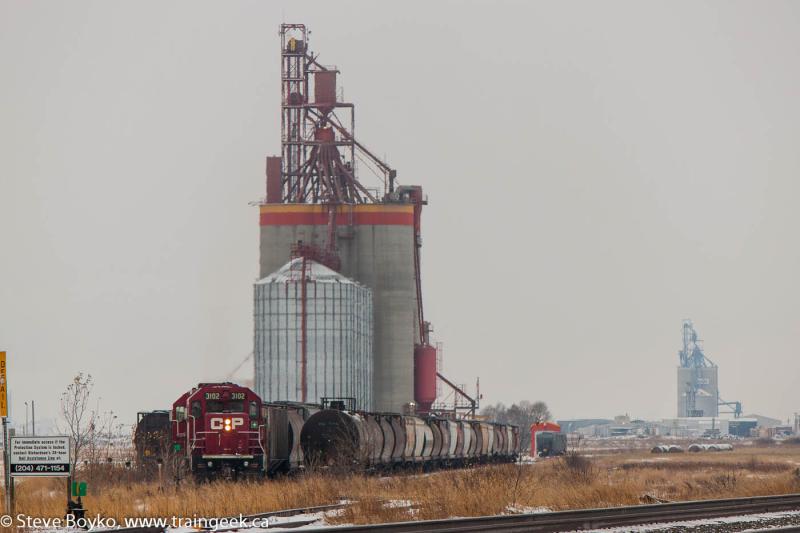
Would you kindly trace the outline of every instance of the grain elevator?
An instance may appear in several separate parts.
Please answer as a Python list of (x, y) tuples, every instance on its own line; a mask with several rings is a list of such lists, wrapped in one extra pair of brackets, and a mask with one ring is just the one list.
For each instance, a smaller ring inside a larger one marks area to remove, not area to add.
[[(293, 349), (269, 350), (285, 332), (262, 312), (279, 298), (294, 302), (286, 314), (299, 313), (300, 321), (306, 320), (308, 291), (292, 289), (293, 293), (264, 292), (264, 287), (272, 287), (291, 261), (314, 265), (315, 270), (337, 273), (337, 283), (369, 291), (371, 315), (369, 353), (355, 356), (370, 359), (369, 372), (351, 376), (365, 382), (353, 387), (367, 403), (359, 407), (398, 412), (414, 401), (419, 410), (429, 410), (436, 396), (436, 352), (428, 340), (428, 327), (423, 314), (420, 272), (421, 212), (426, 202), (420, 186), (399, 186), (396, 172), (355, 138), (355, 106), (339, 99), (337, 88), (338, 69), (320, 64), (318, 55), (309, 52), (307, 28), (300, 24), (284, 24), (280, 26), (281, 48), (281, 155), (266, 158), (266, 197), (259, 207), (260, 241), (260, 281), (256, 283), (255, 340), (254, 350), (256, 391), (271, 400), (320, 401), (311, 392), (308, 371), (313, 361), (324, 360), (337, 348), (327, 343), (310, 343), (308, 330), (298, 332)], [(305, 379), (293, 388), (304, 393), (268, 393), (268, 388), (282, 381), (276, 374), (288, 368), (306, 369)], [(339, 309), (314, 302), (315, 320), (352, 320)], [(364, 186), (357, 175), (361, 169), (371, 169), (377, 177), (375, 187)], [(300, 280), (301, 289), (316, 274)], [(353, 321), (367, 322), (363, 315)]]
[(678, 408), (678, 417), (715, 417), (719, 415), (718, 366), (706, 357), (691, 320), (685, 320), (682, 328), (683, 346), (679, 353), (680, 365), (677, 370)]

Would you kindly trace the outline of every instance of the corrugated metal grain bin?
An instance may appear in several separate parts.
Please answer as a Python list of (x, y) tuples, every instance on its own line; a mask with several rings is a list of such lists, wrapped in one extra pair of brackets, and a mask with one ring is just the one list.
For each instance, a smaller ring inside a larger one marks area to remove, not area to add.
[(310, 259), (297, 258), (255, 284), (254, 324), (255, 328), (255, 389), (264, 401), (316, 402), (323, 397), (353, 397), (359, 410), (372, 409), (372, 385), (373, 303), (370, 289)]

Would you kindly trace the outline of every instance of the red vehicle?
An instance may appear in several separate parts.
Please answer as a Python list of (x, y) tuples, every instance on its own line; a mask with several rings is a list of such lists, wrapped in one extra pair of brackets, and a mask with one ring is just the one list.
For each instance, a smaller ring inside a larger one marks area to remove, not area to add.
[(200, 384), (184, 394), (173, 404), (171, 412), (171, 437), (174, 451), (197, 478), (207, 478), (218, 477), (235, 478), (245, 474), (259, 475), (264, 473), (265, 463), (266, 431), (261, 399), (251, 389), (231, 383)]

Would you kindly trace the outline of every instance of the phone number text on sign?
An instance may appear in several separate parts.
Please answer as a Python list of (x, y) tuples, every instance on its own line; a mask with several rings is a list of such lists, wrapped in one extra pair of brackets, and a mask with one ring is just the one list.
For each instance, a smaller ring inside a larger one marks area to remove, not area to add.
[(65, 436), (43, 436), (41, 437), (12, 437), (9, 449), (9, 463), (11, 476), (19, 477), (32, 476), (68, 476), (70, 472), (70, 439)]
[(58, 475), (60, 474), (69, 475), (69, 464), (12, 464), (11, 467), (11, 474), (13, 475), (17, 474), (42, 475)]

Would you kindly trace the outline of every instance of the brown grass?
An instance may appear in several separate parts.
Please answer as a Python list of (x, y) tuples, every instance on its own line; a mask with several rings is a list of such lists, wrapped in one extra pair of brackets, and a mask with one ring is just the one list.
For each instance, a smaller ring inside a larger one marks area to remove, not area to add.
[(619, 467), (625, 470), (669, 470), (674, 471), (678, 470), (685, 471), (701, 469), (708, 470), (720, 470), (724, 471), (737, 470), (744, 470), (752, 472), (770, 473), (775, 472), (787, 472), (794, 469), (793, 465), (787, 462), (763, 461), (754, 456), (748, 459), (736, 462), (713, 460), (699, 460), (695, 461), (679, 460), (652, 462), (638, 462), (634, 461), (621, 463)]
[(763, 447), (777, 446), (778, 442), (771, 438), (766, 437), (762, 437), (755, 440), (754, 443), (756, 446)]
[[(545, 507), (554, 510), (635, 504), (656, 499), (672, 501), (800, 492), (800, 450), (796, 447), (751, 448), (730, 453), (652, 456), (642, 452), (593, 457), (575, 454), (534, 464), (486, 466), (463, 470), (389, 477), (354, 475), (337, 476), (317, 474), (255, 483), (223, 483), (170, 485), (162, 489), (155, 482), (127, 480), (115, 483), (108, 480), (95, 482), (84, 502), (90, 514), (118, 518), (137, 516), (227, 516), (330, 503), (346, 498), (357, 502), (329, 521), (337, 523), (359, 523), (499, 514), (514, 509)], [(54, 517), (64, 515), (64, 480), (31, 479), (17, 484), (17, 511), (33, 516)]]

